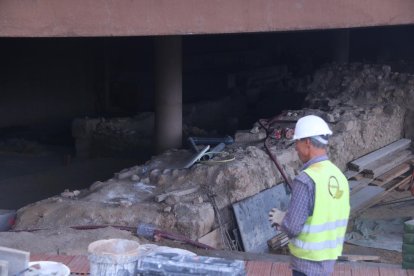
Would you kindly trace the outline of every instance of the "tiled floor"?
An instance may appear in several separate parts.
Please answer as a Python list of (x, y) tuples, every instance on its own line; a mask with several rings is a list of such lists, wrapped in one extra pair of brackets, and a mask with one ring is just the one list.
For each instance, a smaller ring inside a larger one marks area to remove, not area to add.
[[(372, 275), (387, 276), (414, 276), (414, 270), (404, 270), (396, 266), (382, 265), (380, 264), (364, 265), (357, 263), (338, 263), (335, 267), (334, 276), (368, 276)], [(89, 262), (87, 256), (62, 256), (39, 254), (31, 254), (31, 261), (37, 261), (44, 260), (55, 261), (63, 263), (69, 267), (71, 271), (71, 275), (85, 275), (89, 274)], [(275, 263), (264, 261), (247, 261), (246, 268), (247, 275), (252, 276), (290, 276), (291, 272), (288, 264), (279, 262)]]

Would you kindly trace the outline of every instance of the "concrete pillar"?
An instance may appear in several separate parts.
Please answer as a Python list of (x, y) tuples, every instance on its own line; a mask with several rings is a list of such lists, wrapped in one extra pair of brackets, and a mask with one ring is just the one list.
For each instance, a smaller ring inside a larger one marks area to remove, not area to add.
[(156, 153), (160, 153), (170, 148), (180, 148), (182, 144), (182, 38), (179, 36), (165, 36), (155, 38), (155, 149)]
[(334, 36), (334, 40), (333, 47), (334, 45), (333, 53), (334, 51), (333, 61), (339, 63), (348, 63), (349, 61), (349, 45), (350, 33), (349, 29), (342, 29), (340, 30), (336, 30)]

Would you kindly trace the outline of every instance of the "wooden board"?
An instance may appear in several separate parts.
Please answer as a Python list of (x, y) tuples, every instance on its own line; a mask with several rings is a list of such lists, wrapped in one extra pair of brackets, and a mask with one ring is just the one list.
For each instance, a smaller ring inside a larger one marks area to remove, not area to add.
[(399, 176), (405, 173), (410, 170), (411, 166), (407, 163), (403, 163), (380, 176), (375, 179), (372, 183), (378, 186), (382, 186)]
[(379, 261), (380, 259), (380, 257), (379, 256), (367, 255), (345, 255), (347, 254), (340, 256), (339, 255), (338, 260), (343, 261)]
[(350, 162), (349, 166), (352, 170), (361, 171), (371, 164), (372, 163), (382, 158), (391, 154), (405, 149), (409, 147), (411, 143), (411, 139), (400, 139), (380, 149), (370, 153), (360, 158)]
[(367, 178), (362, 178), (358, 180), (350, 180), (349, 182), (350, 190), (350, 194), (352, 195), (359, 191), (365, 187), (373, 181), (373, 179)]
[(409, 150), (405, 150), (390, 155), (374, 162), (372, 163), (367, 167), (363, 170), (364, 175), (371, 178), (375, 178), (389, 171), (399, 165), (411, 159), (412, 159), (411, 151)]
[(384, 191), (382, 192), (376, 193), (372, 193), (370, 196), (369, 200), (366, 200), (361, 203), (356, 209), (352, 209), (352, 205), (351, 208), (351, 217), (353, 217), (358, 214), (370, 207), (382, 201), (387, 194), (392, 191), (396, 188), (404, 184), (411, 176), (409, 176), (405, 178), (392, 184), (393, 185), (389, 187), (385, 190), (383, 187), (371, 186), (366, 187), (369, 188), (369, 187), (373, 188), (375, 187), (379, 189), (384, 189)]
[(357, 171), (350, 170), (346, 170), (344, 173), (345, 177), (348, 179), (352, 178), (353, 177), (354, 177), (360, 173)]
[(367, 186), (362, 189), (351, 196), (350, 202), (351, 206), (351, 213), (355, 212), (364, 207), (372, 200), (382, 193), (384, 193), (385, 189), (381, 187), (373, 186)]

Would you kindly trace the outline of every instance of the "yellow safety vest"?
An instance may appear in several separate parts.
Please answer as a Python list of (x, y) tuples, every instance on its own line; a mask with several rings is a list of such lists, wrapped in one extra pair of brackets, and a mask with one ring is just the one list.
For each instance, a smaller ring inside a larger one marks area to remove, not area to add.
[(347, 179), (339, 169), (331, 161), (327, 160), (313, 164), (303, 171), (315, 182), (315, 198), (313, 214), (308, 217), (300, 234), (296, 237), (290, 240), (289, 247), (291, 254), (299, 258), (313, 261), (336, 260), (342, 253), (343, 243), (348, 221), (350, 211), (349, 192), (349, 187)]

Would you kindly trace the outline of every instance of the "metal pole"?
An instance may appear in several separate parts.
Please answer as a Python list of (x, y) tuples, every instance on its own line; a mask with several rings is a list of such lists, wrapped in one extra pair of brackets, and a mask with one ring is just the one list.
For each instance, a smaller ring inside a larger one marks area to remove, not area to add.
[(164, 36), (155, 38), (155, 149), (156, 153), (160, 153), (170, 148), (180, 148), (182, 145), (182, 38), (179, 36)]

